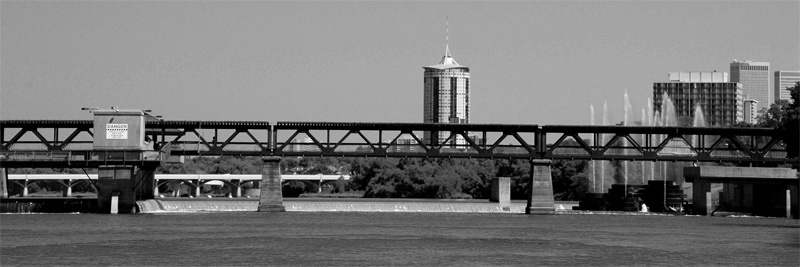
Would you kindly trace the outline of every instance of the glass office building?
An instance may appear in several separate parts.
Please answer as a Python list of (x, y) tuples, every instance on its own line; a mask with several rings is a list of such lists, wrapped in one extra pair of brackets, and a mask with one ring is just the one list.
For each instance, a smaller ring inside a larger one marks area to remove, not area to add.
[[(470, 109), (470, 78), (469, 67), (459, 65), (450, 54), (449, 47), (447, 44), (445, 54), (439, 63), (440, 64), (424, 67), (424, 101), (424, 115), (423, 122), (428, 123), (455, 123), (464, 124), (469, 123)], [(449, 138), (449, 133), (438, 133), (439, 144)], [(450, 144), (465, 144), (463, 137), (458, 137), (448, 142)], [(426, 143), (430, 142), (430, 134), (426, 132), (423, 138)]]

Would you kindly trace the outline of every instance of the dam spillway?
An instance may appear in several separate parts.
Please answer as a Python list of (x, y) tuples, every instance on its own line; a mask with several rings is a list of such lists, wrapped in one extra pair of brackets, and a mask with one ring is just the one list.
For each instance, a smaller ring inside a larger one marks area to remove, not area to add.
[[(498, 203), (485, 200), (450, 200), (428, 199), (307, 199), (297, 198), (283, 201), (286, 211), (311, 212), (450, 212), (473, 213), (524, 213), (526, 202), (522, 201), (511, 202), (509, 210), (504, 210)], [(140, 213), (201, 212), (237, 212), (258, 211), (258, 199), (196, 199), (159, 199), (136, 201)], [(556, 204), (556, 210), (571, 210), (571, 204)]]

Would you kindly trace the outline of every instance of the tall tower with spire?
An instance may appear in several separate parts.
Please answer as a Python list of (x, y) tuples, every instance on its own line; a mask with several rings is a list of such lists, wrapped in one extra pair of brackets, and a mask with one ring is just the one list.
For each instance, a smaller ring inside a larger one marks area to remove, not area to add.
[[(424, 71), (424, 123), (469, 123), (470, 109), (470, 78), (469, 67), (459, 65), (452, 56), (449, 49), (449, 24), (448, 26), (446, 40), (445, 52), (439, 64), (423, 67)], [(450, 144), (464, 144), (462, 136), (448, 142)], [(439, 133), (439, 143), (444, 142), (450, 133)], [(425, 142), (430, 142), (430, 134), (426, 132), (424, 138)]]

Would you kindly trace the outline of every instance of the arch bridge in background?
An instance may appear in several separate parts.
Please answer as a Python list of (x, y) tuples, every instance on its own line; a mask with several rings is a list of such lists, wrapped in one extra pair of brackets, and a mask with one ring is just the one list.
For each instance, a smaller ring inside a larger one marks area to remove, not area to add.
[[(200, 196), (199, 190), (201, 185), (221, 185), (219, 183), (230, 186), (233, 197), (237, 197), (242, 196), (241, 191), (242, 187), (247, 183), (256, 182), (260, 182), (262, 178), (261, 174), (155, 174), (155, 184), (154, 195), (159, 196), (158, 187), (164, 186), (173, 181), (177, 181), (187, 185), (193, 189), (192, 196)], [(91, 183), (99, 178), (97, 174), (8, 174), (8, 182), (22, 187), (21, 197), (28, 197), (29, 187), (40, 181), (55, 181), (63, 186), (63, 197), (72, 197), (72, 188), (81, 183)], [(327, 182), (337, 181), (341, 179), (348, 181), (351, 175), (334, 174), (330, 175), (319, 174), (313, 175), (281, 174), (282, 182), (295, 181), (317, 182), (318, 185)]]

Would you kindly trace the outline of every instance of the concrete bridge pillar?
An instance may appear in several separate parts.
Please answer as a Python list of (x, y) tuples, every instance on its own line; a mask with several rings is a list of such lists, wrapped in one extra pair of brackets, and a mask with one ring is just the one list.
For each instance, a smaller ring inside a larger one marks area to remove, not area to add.
[(158, 183), (156, 180), (153, 190), (153, 198), (159, 198), (160, 192), (158, 188)]
[(22, 192), (21, 196), (24, 197), (28, 197), (29, 192), (28, 185), (29, 185), (28, 182), (30, 182), (26, 179), (25, 181), (24, 179), (23, 185)]
[(192, 196), (196, 197), (200, 197), (201, 195), (201, 186), (202, 188), (201, 181), (199, 180), (195, 180), (194, 179), (193, 184), (197, 185), (193, 188), (193, 191)]
[(66, 179), (63, 184), (64, 184), (65, 187), (63, 193), (63, 197), (71, 197), (72, 195), (72, 188), (73, 184), (72, 183), (72, 179)]
[(5, 199), (9, 197), (7, 187), (8, 189), (8, 176), (7, 169), (5, 168), (0, 168), (0, 198)]
[(711, 184), (708, 182), (701, 179), (694, 179), (692, 182), (692, 194), (693, 198), (692, 201), (693, 213), (700, 215), (709, 215), (713, 211), (712, 207)]
[[(98, 211), (101, 213), (111, 213), (113, 209), (121, 213), (130, 213), (134, 211), (135, 203), (135, 196), (133, 180), (134, 166), (104, 165), (99, 167), (97, 184)], [(117, 203), (116, 207), (112, 207), (112, 196), (117, 196)]]
[(525, 212), (528, 214), (546, 215), (551, 214), (555, 214), (553, 190), (552, 187), (551, 163), (552, 161), (548, 159), (542, 160), (537, 159), (530, 161), (531, 165), (531, 180), (528, 187), (529, 189), (529, 195)]
[(158, 192), (156, 187), (155, 172), (156, 166), (142, 166), (136, 171), (135, 180), (135, 187), (134, 189), (136, 193), (135, 195), (137, 200), (153, 199), (157, 196)]
[(787, 203), (787, 211), (790, 213), (786, 216), (796, 219), (800, 219), (800, 192), (797, 191), (800, 189), (800, 184), (794, 184), (792, 185), (788, 185), (787, 190), (787, 201), (790, 203)]
[(282, 198), (280, 165), (281, 157), (274, 157), (270, 156), (268, 157), (263, 157), (262, 178), (260, 185), (260, 196), (258, 210), (260, 212), (285, 212), (285, 207)]
[(506, 211), (510, 210), (510, 177), (496, 177), (492, 179), (491, 185), (492, 187), (492, 192), (490, 202), (498, 202), (502, 210)]
[(231, 191), (232, 197), (241, 197), (242, 195), (242, 185), (241, 181), (237, 181), (236, 184), (236, 185)]

